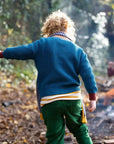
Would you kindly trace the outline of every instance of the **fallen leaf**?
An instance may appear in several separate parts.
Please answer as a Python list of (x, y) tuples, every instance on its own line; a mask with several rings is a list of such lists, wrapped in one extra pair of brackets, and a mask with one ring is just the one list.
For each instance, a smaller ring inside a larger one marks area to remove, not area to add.
[(30, 115), (26, 114), (25, 116), (27, 120), (30, 120)]
[(7, 83), (6, 82), (6, 87), (11, 88), (11, 84)]

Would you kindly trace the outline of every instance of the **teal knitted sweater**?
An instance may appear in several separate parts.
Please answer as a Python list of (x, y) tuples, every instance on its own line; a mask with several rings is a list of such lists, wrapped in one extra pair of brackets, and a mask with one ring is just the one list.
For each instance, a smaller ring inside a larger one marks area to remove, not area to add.
[(40, 98), (47, 96), (68, 93), (81, 90), (80, 89), (80, 82), (79, 75), (81, 76), (85, 85), (86, 89), (89, 94), (93, 94), (97, 92), (97, 88), (93, 72), (91, 66), (89, 62), (86, 53), (83, 51), (84, 50), (70, 41), (56, 37), (51, 37), (47, 38), (42, 38), (28, 45), (26, 45), (10, 48), (6, 48), (3, 53), (4, 58), (9, 59), (25, 60), (29, 59), (33, 59), (35, 63), (36, 67), (38, 71), (37, 85), (39, 90), (40, 96)]

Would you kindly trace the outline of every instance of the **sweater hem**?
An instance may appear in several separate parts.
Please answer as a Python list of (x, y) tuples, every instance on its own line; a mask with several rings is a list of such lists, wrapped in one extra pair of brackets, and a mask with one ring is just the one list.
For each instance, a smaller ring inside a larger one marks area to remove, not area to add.
[(61, 94), (57, 95), (46, 96), (41, 99), (40, 105), (41, 107), (45, 105), (46, 104), (59, 100), (77, 100), (82, 99), (81, 96), (81, 92), (80, 91), (76, 91), (74, 92), (69, 93), (65, 94)]

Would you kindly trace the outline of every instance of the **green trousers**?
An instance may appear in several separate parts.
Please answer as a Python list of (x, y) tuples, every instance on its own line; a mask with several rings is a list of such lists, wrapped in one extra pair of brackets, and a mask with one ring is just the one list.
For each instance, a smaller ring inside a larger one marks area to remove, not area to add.
[(47, 127), (47, 131), (46, 135), (47, 139), (47, 144), (64, 144), (65, 127), (65, 123), (71, 133), (73, 133), (74, 137), (76, 137), (78, 144), (93, 144), (91, 138), (90, 138), (88, 133), (88, 129), (86, 125), (87, 124), (82, 123), (81, 120), (81, 100), (60, 100), (62, 101), (57, 101), (47, 104), (42, 107), (42, 112), (45, 124)]

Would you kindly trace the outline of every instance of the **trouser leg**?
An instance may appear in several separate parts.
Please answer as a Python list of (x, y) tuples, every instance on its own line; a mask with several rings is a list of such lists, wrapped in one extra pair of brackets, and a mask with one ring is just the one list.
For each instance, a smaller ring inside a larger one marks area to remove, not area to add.
[(91, 138), (90, 138), (88, 133), (88, 129), (86, 125), (87, 124), (82, 123), (81, 120), (81, 101), (79, 100), (75, 100), (77, 101), (70, 101), (67, 106), (65, 115), (66, 117), (66, 124), (71, 133), (73, 133), (76, 138), (78, 143), (81, 144), (93, 144)]
[(51, 103), (46, 105), (42, 107), (42, 112), (44, 120), (45, 123), (47, 127), (47, 131), (46, 135), (47, 139), (48, 139), (47, 144), (64, 144), (64, 140), (65, 128), (65, 124), (63, 115), (62, 110), (60, 107), (60, 105), (58, 101)]

